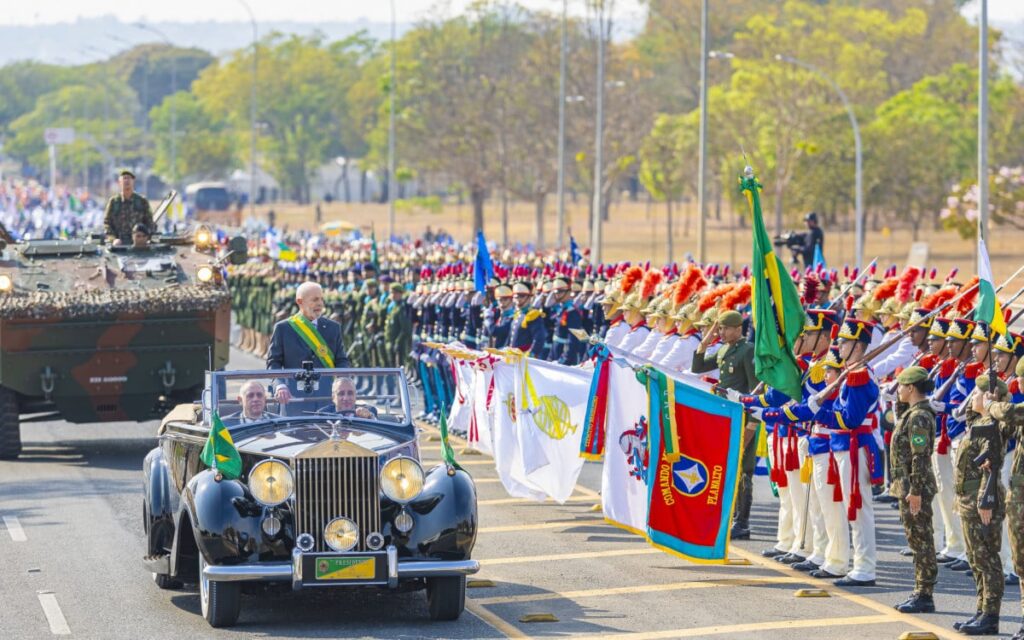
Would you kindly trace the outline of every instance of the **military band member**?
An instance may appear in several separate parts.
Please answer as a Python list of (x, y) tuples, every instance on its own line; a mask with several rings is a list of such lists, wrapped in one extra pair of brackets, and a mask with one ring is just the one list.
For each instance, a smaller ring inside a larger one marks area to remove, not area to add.
[(532, 293), (530, 285), (525, 282), (517, 282), (513, 287), (513, 300), (516, 308), (510, 320), (509, 341), (508, 346), (518, 349), (536, 358), (542, 358), (546, 336), (546, 332), (543, 321), (543, 311), (531, 307)]

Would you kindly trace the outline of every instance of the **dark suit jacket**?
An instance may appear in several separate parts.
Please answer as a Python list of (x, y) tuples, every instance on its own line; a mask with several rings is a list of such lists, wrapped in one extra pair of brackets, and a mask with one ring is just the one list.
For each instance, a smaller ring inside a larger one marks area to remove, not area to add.
[[(322, 364), (313, 351), (299, 335), (287, 319), (278, 322), (274, 325), (267, 361), (267, 369), (301, 369), (303, 361), (312, 360), (315, 368), (323, 368)], [(336, 368), (351, 368), (341, 337), (341, 326), (336, 322), (321, 316), (314, 324), (332, 353)]]

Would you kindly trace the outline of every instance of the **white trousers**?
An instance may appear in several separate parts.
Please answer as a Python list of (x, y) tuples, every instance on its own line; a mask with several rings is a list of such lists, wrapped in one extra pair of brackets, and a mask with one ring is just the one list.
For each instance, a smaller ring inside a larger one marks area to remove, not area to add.
[(954, 457), (956, 448), (952, 446), (949, 452), (941, 455), (936, 452), (932, 454), (933, 469), (937, 485), (937, 492), (933, 500), (933, 524), (938, 552), (947, 556), (962, 559), (966, 559), (966, 550), (960, 517), (954, 506), (955, 497), (954, 486)]
[(820, 566), (824, 571), (841, 576), (845, 574), (850, 560), (850, 534), (843, 502), (834, 502), (833, 497), (834, 486), (827, 483), (830, 457), (829, 453), (812, 455), (813, 472), (812, 476), (814, 492), (827, 542), (823, 553), (824, 559)]
[[(819, 566), (823, 564), (828, 543), (828, 538), (823, 515), (819, 505), (817, 493), (814, 487), (813, 472), (809, 484), (800, 484), (804, 491), (804, 500), (806, 504), (806, 509), (801, 505), (802, 512), (807, 518), (801, 517), (802, 528), (797, 534), (796, 544), (797, 550), (793, 552), (805, 557), (811, 562)], [(800, 438), (799, 443), (800, 464), (802, 468), (809, 456), (809, 438)], [(800, 470), (791, 473), (796, 477), (795, 481), (799, 482)], [(798, 549), (803, 542), (803, 549)]]
[[(862, 580), (874, 580), (876, 567), (876, 549), (875, 526), (869, 467), (870, 456), (863, 446), (859, 452), (857, 481), (859, 485), (863, 505), (857, 510), (855, 520), (850, 522), (851, 536), (853, 548), (853, 569), (847, 574), (851, 579)], [(852, 493), (852, 468), (850, 452), (835, 452), (844, 498), (844, 510), (848, 508)]]
[[(776, 550), (788, 553), (799, 551), (800, 543), (799, 537), (802, 530), (801, 525), (805, 487), (799, 481), (799, 471), (787, 472), (787, 487), (777, 486), (780, 502), (778, 516)], [(770, 433), (767, 440), (769, 455), (769, 464), (775, 467), (775, 445), (776, 437)], [(786, 438), (780, 438), (784, 456)], [(784, 461), (779, 461), (778, 466), (784, 466)], [(795, 473), (796, 480), (795, 485), (792, 477)]]

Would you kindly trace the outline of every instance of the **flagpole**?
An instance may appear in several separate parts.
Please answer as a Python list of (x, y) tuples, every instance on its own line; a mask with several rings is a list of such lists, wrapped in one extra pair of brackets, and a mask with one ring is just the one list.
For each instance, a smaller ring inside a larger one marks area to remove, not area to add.
[(979, 81), (978, 104), (978, 145), (977, 149), (978, 193), (978, 227), (979, 249), (974, 257), (976, 269), (980, 260), (980, 245), (983, 241), (987, 246), (989, 213), (988, 206), (989, 195), (988, 172), (988, 51), (988, 38), (987, 27), (988, 23), (987, 0), (979, 0)]

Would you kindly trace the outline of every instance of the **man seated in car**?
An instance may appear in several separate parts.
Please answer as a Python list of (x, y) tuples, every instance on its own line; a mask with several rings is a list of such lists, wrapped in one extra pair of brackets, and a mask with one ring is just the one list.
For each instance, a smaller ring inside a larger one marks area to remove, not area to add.
[(239, 388), (238, 400), (241, 410), (235, 413), (223, 416), (224, 420), (232, 420), (234, 425), (253, 423), (278, 417), (277, 415), (266, 411), (267, 393), (265, 386), (258, 380), (248, 380)]
[(323, 411), (367, 419), (373, 419), (377, 417), (377, 411), (375, 407), (355, 404), (357, 395), (354, 380), (349, 377), (340, 377), (335, 379), (332, 385), (332, 394), (333, 406), (324, 407)]

